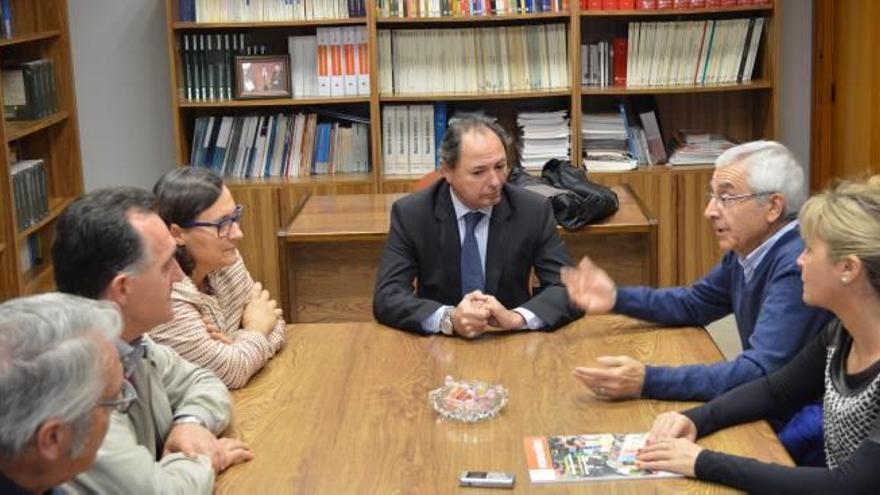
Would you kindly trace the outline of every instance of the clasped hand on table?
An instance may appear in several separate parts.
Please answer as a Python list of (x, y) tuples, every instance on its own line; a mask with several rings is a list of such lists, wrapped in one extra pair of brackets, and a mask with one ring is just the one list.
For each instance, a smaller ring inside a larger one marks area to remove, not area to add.
[(454, 309), (452, 315), (453, 330), (455, 334), (471, 339), (488, 332), (514, 330), (525, 328), (526, 322), (523, 316), (517, 312), (506, 308), (493, 296), (477, 290), (466, 295)]

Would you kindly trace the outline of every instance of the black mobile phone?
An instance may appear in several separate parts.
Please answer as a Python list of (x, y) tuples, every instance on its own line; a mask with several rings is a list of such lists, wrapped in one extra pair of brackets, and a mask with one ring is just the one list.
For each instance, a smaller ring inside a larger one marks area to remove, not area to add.
[(505, 488), (513, 488), (515, 481), (515, 475), (510, 473), (498, 472), (476, 471), (466, 471), (461, 473), (459, 481), (461, 486), (466, 487), (482, 487)]

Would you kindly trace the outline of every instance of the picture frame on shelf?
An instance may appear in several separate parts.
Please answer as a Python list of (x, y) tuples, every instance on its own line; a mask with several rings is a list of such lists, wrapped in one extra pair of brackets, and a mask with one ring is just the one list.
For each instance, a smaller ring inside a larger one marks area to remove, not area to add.
[(235, 98), (240, 99), (263, 98), (276, 98), (291, 97), (291, 92), (289, 70), (289, 55), (235, 56), (236, 87)]

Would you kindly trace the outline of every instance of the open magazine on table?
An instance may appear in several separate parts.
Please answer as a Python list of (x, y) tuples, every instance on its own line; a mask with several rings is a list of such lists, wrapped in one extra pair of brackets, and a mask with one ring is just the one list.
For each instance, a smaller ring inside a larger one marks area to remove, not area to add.
[(524, 438), (524, 445), (530, 478), (533, 483), (546, 483), (677, 477), (681, 476), (673, 473), (638, 469), (635, 465), (636, 455), (639, 449), (644, 445), (647, 433), (614, 434), (599, 434), (564, 435)]

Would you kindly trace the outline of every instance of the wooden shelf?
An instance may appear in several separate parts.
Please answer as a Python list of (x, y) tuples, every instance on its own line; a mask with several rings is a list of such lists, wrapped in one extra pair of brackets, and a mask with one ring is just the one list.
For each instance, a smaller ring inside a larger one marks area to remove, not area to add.
[(5, 122), (6, 139), (8, 143), (20, 139), (64, 121), (69, 118), (69, 112), (62, 111), (40, 120), (10, 121)]
[(417, 93), (402, 95), (380, 95), (379, 100), (384, 103), (403, 102), (434, 101), (461, 101), (484, 100), (533, 99), (552, 97), (565, 97), (570, 96), (571, 92), (567, 89), (551, 89), (549, 90), (521, 91), (515, 92), (475, 93)]
[(601, 95), (623, 95), (646, 94), (669, 94), (684, 93), (688, 94), (701, 93), (727, 92), (760, 90), (773, 88), (773, 83), (768, 80), (757, 80), (743, 84), (724, 84), (702, 85), (672, 86), (658, 86), (630, 88), (621, 86), (598, 87), (594, 86), (582, 86), (582, 95), (588, 95), (592, 96)]
[(567, 20), (571, 17), (569, 12), (550, 12), (546, 13), (520, 14), (477, 16), (450, 16), (403, 18), (395, 17), (376, 17), (376, 25), (403, 24), (419, 24), (468, 23), (496, 23), (500, 21), (523, 21), (536, 20), (545, 21), (554, 19)]
[[(23, 275), (24, 288), (23, 295), (29, 295), (51, 291), (55, 288), (54, 275), (54, 268), (50, 260), (44, 258), (43, 262), (27, 271)], [(49, 256), (48, 249), (47, 252), (44, 256)]]
[(772, 11), (774, 6), (772, 4), (734, 6), (730, 7), (704, 8), (672, 9), (653, 9), (631, 10), (590, 10), (581, 12), (581, 17), (645, 17), (668, 16), (697, 15), (709, 15), (729, 13), (750, 12), (757, 12)]
[(281, 98), (215, 101), (203, 102), (198, 102), (182, 101), (179, 105), (180, 108), (204, 108), (257, 107), (284, 106), (302, 106), (323, 105), (365, 103), (371, 102), (369, 96), (325, 97), (303, 98)]
[(422, 178), (425, 174), (401, 174), (399, 175), (389, 175), (383, 176), (382, 181), (384, 183), (406, 183), (416, 181)]
[(51, 30), (49, 31), (45, 31), (33, 33), (25, 35), (17, 36), (7, 39), (0, 39), (0, 48), (12, 46), (42, 40), (57, 38), (61, 33), (57, 30)]
[(25, 239), (30, 235), (38, 231), (54, 220), (61, 212), (65, 208), (75, 199), (71, 197), (62, 197), (58, 198), (50, 198), (49, 211), (48, 215), (35, 224), (16, 234), (17, 241), (21, 241)]
[(183, 30), (205, 30), (228, 29), (240, 29), (304, 27), (323, 26), (358, 25), (367, 25), (366, 17), (356, 17), (354, 18), (324, 19), (316, 20), (288, 21), (266, 22), (176, 22), (172, 24), (172, 29), (176, 31)]
[(256, 178), (247, 179), (235, 178), (224, 178), (224, 183), (229, 186), (266, 186), (289, 185), (336, 184), (341, 183), (348, 184), (365, 183), (372, 183), (372, 174), (339, 173), (339, 174), (318, 175), (305, 177), (284, 177)]

